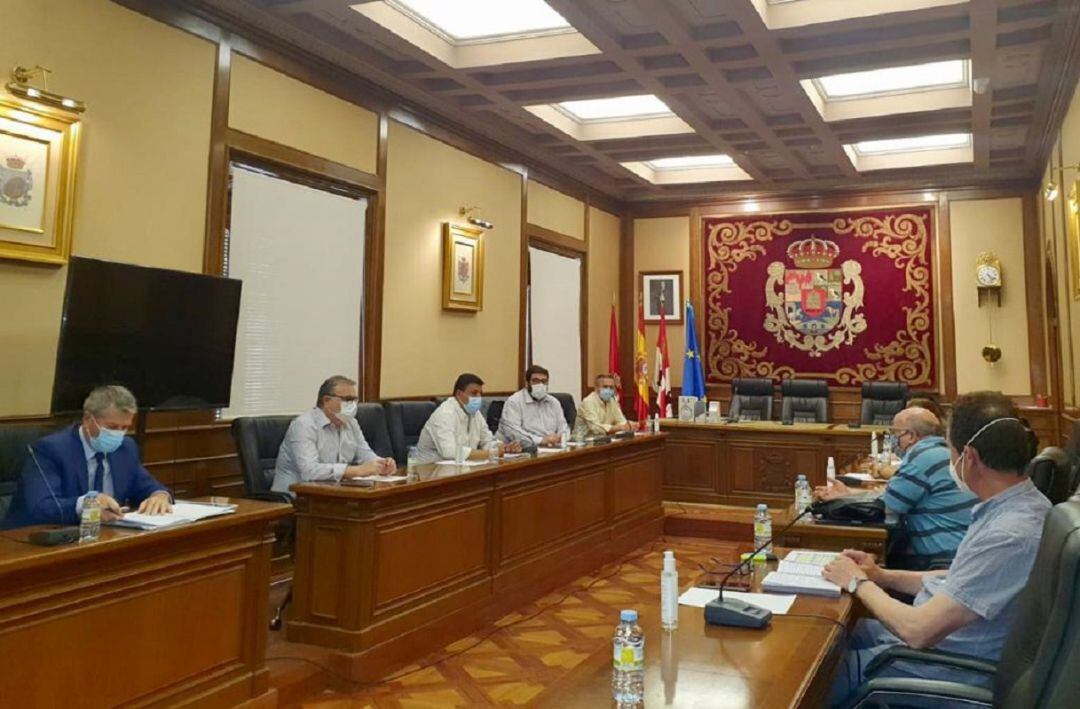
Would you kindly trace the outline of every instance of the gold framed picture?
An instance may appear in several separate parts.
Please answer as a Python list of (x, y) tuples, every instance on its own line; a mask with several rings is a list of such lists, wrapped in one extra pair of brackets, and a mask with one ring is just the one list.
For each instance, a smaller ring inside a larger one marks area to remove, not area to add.
[(470, 312), (478, 312), (483, 309), (484, 247), (481, 230), (460, 226), (446, 222), (444, 226), (443, 262), (444, 266), (443, 299), (443, 309)]
[(1065, 210), (1067, 242), (1066, 254), (1070, 264), (1072, 296), (1074, 300), (1080, 299), (1080, 180), (1076, 180), (1073, 185), (1066, 201)]
[(70, 254), (76, 171), (81, 122), (76, 114), (9, 97), (0, 97), (0, 258), (59, 265), (67, 262)]

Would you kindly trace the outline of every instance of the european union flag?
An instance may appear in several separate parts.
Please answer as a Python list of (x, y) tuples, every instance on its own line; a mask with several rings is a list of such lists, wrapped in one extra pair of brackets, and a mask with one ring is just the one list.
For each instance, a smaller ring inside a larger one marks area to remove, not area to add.
[(686, 341), (681, 396), (692, 396), (700, 399), (706, 397), (705, 383), (702, 364), (697, 342), (694, 311), (692, 304), (687, 300), (686, 305), (685, 325)]

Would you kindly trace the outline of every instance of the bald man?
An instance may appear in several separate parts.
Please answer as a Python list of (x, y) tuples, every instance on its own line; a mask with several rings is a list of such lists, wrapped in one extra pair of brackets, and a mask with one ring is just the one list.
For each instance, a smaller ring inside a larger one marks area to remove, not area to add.
[[(902, 457), (900, 465), (886, 487), (883, 499), (886, 507), (899, 515), (905, 544), (891, 545), (888, 565), (900, 568), (925, 568), (932, 560), (953, 557), (971, 521), (971, 509), (978, 500), (973, 494), (960, 490), (950, 472), (950, 455), (940, 420), (927, 409), (912, 407), (903, 410), (894, 416), (891, 432)], [(815, 490), (815, 496), (823, 500), (853, 494), (843, 483), (836, 482), (828, 488), (820, 487)]]

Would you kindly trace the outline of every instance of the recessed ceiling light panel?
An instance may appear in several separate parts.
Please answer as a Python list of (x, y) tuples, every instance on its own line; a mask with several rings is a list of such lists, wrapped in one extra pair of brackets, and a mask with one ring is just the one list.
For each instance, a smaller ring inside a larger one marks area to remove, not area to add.
[(967, 147), (971, 145), (971, 133), (958, 133), (956, 134), (943, 134), (903, 138), (864, 141), (853, 144), (854, 151), (859, 155), (876, 155), (913, 152), (929, 150), (940, 150)]
[(922, 90), (961, 87), (969, 85), (969, 60), (950, 60), (916, 65), (896, 67), (818, 77), (814, 82), (823, 98), (829, 100), (860, 98), (898, 93), (908, 93)]
[(573, 31), (572, 26), (543, 0), (387, 0), (388, 4), (452, 43), (458, 44), (489, 40), (505, 40)]
[(662, 158), (646, 161), (645, 164), (655, 170), (674, 170), (731, 166), (735, 164), (733, 159), (729, 156), (724, 154), (716, 154), (712, 155), (704, 155)]

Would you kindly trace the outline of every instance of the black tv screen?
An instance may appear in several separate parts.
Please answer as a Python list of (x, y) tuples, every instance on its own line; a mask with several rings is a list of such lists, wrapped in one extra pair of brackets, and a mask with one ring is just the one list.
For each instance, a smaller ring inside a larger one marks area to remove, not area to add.
[(75, 257), (69, 265), (51, 407), (54, 414), (79, 412), (90, 389), (103, 384), (123, 384), (135, 394), (141, 410), (180, 410), (227, 407), (230, 397), (241, 287), (238, 280)]

